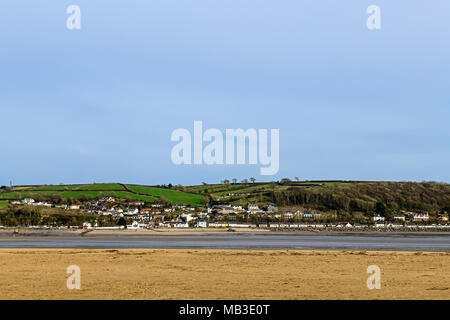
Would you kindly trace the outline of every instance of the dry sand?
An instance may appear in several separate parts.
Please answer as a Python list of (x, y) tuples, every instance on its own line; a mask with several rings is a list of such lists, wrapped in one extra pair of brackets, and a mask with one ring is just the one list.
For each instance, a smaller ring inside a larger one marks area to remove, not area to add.
[[(450, 299), (450, 252), (388, 252), (358, 251), (230, 250), (164, 250), (140, 249), (128, 250), (46, 249), (0, 249), (0, 299), (284, 299)], [(70, 265), (78, 265), (81, 269), (81, 290), (68, 290), (66, 286), (66, 268)], [(366, 284), (368, 276), (366, 270), (369, 265), (378, 265), (381, 269), (381, 290), (368, 290)]]

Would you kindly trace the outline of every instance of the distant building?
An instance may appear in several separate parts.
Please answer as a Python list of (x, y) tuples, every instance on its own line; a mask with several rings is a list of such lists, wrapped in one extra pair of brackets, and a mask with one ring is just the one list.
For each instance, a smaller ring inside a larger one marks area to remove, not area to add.
[(322, 213), (318, 211), (314, 211), (316, 212), (313, 212), (313, 219), (318, 220), (322, 218)]
[(429, 220), (429, 214), (427, 213), (410, 213), (408, 217), (409, 220), (414, 222), (418, 222), (427, 221)]
[(199, 221), (197, 225), (197, 227), (202, 228), (207, 228), (208, 226), (208, 222), (206, 221)]
[(208, 212), (199, 212), (198, 215), (200, 218), (208, 218), (209, 215)]
[(259, 212), (262, 210), (257, 206), (259, 205), (253, 204), (249, 204), (248, 207), (248, 212), (250, 213), (254, 213)]
[(313, 219), (313, 213), (310, 211), (304, 211), (301, 215), (302, 218), (307, 219)]
[(217, 205), (212, 208), (215, 210), (220, 214), (229, 214), (234, 213), (235, 210), (234, 209), (232, 206), (222, 205)]
[(173, 226), (173, 227), (178, 228), (188, 228), (189, 226), (190, 225), (186, 222), (178, 222), (180, 223), (175, 223)]
[(107, 202), (115, 202), (115, 199), (112, 197), (104, 197), (102, 198), (98, 201)]
[(294, 215), (300, 218), (307, 219), (311, 219), (318, 220), (322, 218), (322, 213), (319, 211), (313, 211), (315, 212), (309, 211), (302, 211), (304, 212), (297, 211)]
[(142, 206), (146, 203), (143, 201), (134, 201), (130, 203), (130, 205), (135, 206)]
[(139, 213), (139, 209), (137, 208), (131, 208), (124, 214), (129, 215), (137, 215)]
[(25, 204), (30, 205), (35, 203), (35, 200), (30, 198), (26, 198), (22, 200), (22, 203)]
[(242, 212), (243, 210), (242, 206), (238, 205), (233, 205), (232, 207), (235, 212)]
[(83, 225), (83, 229), (91, 229), (92, 227), (91, 223), (87, 222), (84, 222)]
[(285, 211), (284, 213), (284, 217), (287, 218), (293, 218), (294, 214), (290, 211)]
[(377, 214), (373, 216), (372, 219), (375, 222), (383, 222), (385, 221), (385, 217), (378, 214)]
[(190, 222), (190, 221), (194, 220), (194, 217), (190, 214), (183, 213), (179, 216), (186, 219), (185, 220), (186, 222)]

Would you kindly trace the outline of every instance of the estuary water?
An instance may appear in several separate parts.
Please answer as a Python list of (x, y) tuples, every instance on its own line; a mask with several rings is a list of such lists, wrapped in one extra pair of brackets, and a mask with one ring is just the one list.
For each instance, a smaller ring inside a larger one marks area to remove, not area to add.
[(0, 248), (129, 248), (140, 248), (177, 249), (186, 248), (209, 249), (312, 249), (335, 250), (339, 249), (364, 250), (410, 250), (433, 251), (450, 251), (450, 233), (424, 234), (366, 234), (288, 234), (231, 234), (213, 235), (209, 234), (201, 235), (111, 235), (87, 235), (83, 237), (78, 235), (19, 235), (15, 236), (9, 235), (0, 236)]

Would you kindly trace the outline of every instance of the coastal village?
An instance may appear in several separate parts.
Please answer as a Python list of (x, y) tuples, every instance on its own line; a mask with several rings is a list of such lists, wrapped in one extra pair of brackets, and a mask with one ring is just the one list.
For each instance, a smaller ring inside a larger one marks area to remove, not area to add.
[[(397, 229), (450, 229), (447, 213), (439, 215), (437, 221), (431, 222), (429, 212), (417, 212), (403, 211), (388, 218), (376, 213), (364, 222), (340, 221), (335, 213), (295, 207), (289, 208), (281, 207), (271, 204), (264, 205), (256, 204), (250, 204), (246, 207), (239, 205), (215, 205), (208, 207), (189, 206), (184, 204), (150, 203), (141, 200), (125, 201), (112, 197), (104, 197), (97, 200), (93, 200), (80, 204), (57, 204), (46, 201), (37, 201), (31, 198), (26, 198), (22, 200), (11, 201), (11, 205), (17, 207), (47, 207), (72, 212), (81, 212), (93, 217), (100, 216), (109, 216), (124, 223), (113, 226), (101, 226), (95, 222), (85, 222), (81, 225), (75, 225), (57, 226), (60, 228), (109, 230), (114, 229), (145, 229), (168, 228), (222, 228), (237, 229), (241, 228), (282, 229), (290, 230), (301, 229)], [(43, 225), (39, 227), (55, 228), (55, 225)]]

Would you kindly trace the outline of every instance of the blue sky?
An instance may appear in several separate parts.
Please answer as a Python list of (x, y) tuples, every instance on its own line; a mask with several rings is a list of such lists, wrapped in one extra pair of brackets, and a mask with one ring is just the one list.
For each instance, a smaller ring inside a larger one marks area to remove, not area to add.
[[(443, 0), (424, 1), (412, 0), (385, 1), (289, 0), (219, 0), (97, 1), (1, 0), (0, 5), (0, 84), (1, 144), (0, 184), (42, 184), (108, 182), (116, 181), (143, 184), (198, 184), (204, 181), (212, 183), (225, 179), (254, 177), (259, 181), (298, 176), (302, 179), (399, 180), (417, 181), (430, 180), (450, 182), (450, 2)], [(193, 120), (202, 120), (204, 128), (233, 128), (280, 129), (280, 171), (275, 177), (259, 176), (259, 165), (211, 166), (174, 166), (169, 155), (175, 143), (170, 141), (171, 132), (179, 127), (193, 130)], [(366, 9), (371, 3), (381, 7), (381, 30), (370, 31), (366, 27)], [(66, 9), (71, 3), (81, 7), (81, 30), (68, 30)]]

